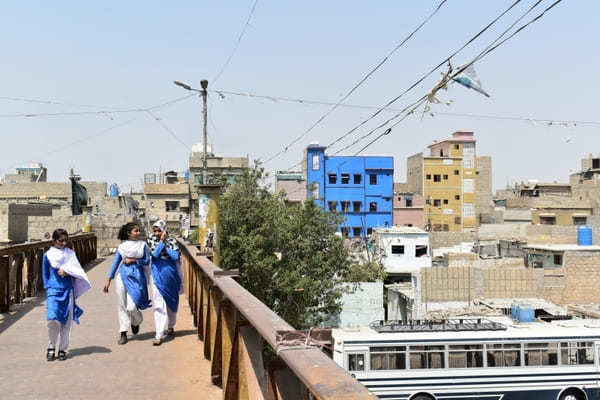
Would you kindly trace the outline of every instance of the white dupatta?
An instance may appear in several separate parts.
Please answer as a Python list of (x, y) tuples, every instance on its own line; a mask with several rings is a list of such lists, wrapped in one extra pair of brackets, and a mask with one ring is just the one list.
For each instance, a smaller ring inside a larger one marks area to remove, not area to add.
[(144, 250), (147, 243), (141, 240), (134, 241), (130, 240), (127, 240), (123, 242), (118, 246), (118, 251), (123, 259), (128, 258), (136, 258), (136, 259), (144, 257)]
[(73, 294), (75, 300), (92, 287), (87, 276), (77, 258), (75, 253), (70, 248), (59, 249), (55, 247), (51, 247), (46, 254), (51, 267), (57, 269), (62, 269), (73, 278)]

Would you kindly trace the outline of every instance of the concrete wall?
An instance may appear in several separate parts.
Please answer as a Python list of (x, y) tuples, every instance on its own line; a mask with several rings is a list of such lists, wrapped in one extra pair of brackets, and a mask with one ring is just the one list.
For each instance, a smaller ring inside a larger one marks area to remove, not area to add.
[(450, 247), (458, 245), (464, 242), (474, 242), (477, 238), (477, 234), (474, 232), (429, 232), (429, 239), (431, 248), (434, 249), (442, 247)]
[(444, 255), (444, 265), (451, 268), (454, 267), (465, 267), (488, 268), (524, 268), (525, 266), (524, 258), (505, 258), (481, 259), (477, 254), (471, 253), (448, 253)]
[(564, 256), (563, 268), (548, 268), (543, 270), (543, 283), (540, 293), (540, 297), (557, 304), (569, 304), (576, 303), (583, 304), (596, 303), (600, 302), (600, 295), (599, 291), (600, 283), (600, 255), (594, 254), (590, 252), (566, 252)]
[(384, 320), (383, 293), (383, 282), (361, 282), (354, 293), (344, 293), (341, 299), (342, 310), (339, 316), (332, 321), (332, 325), (342, 328), (352, 327), (367, 326), (372, 322), (376, 320)]
[(417, 194), (423, 195), (423, 153), (419, 153), (412, 156), (407, 159), (407, 187), (409, 192)]

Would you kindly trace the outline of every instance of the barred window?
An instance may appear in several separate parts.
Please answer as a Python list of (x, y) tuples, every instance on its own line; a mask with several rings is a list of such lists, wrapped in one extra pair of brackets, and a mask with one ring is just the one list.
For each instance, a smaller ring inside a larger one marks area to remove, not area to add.
[(472, 368), (483, 367), (483, 345), (449, 345), (449, 368)]
[(496, 343), (498, 344), (487, 344), (487, 363), (488, 367), (506, 367), (521, 366), (521, 361), (520, 355), (521, 349), (521, 344)]
[(363, 371), (365, 370), (364, 359), (364, 354), (349, 354), (348, 357), (348, 371)]
[(525, 365), (528, 366), (557, 365), (558, 365), (558, 343), (526, 343), (524, 351)]
[(445, 351), (444, 346), (410, 346), (410, 369), (422, 369), (445, 368), (445, 356), (444, 358)]
[(593, 342), (561, 342), (561, 365), (573, 365), (594, 364), (594, 351)]
[(398, 347), (370, 347), (370, 370), (387, 370), (406, 369), (406, 346), (400, 346)]

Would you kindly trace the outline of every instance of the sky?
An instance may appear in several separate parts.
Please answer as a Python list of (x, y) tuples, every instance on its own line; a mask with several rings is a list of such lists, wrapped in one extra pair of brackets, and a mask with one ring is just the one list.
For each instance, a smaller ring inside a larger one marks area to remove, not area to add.
[[(0, 65), (0, 175), (14, 171), (15, 166), (39, 161), (48, 167), (49, 181), (65, 181), (71, 167), (86, 180), (117, 182), (123, 191), (139, 189), (145, 172), (186, 169), (191, 145), (202, 141), (202, 101), (196, 96), (146, 111), (119, 113), (111, 111), (122, 109), (143, 109), (184, 97), (189, 93), (172, 83), (175, 79), (199, 88), (201, 78), (209, 81), (208, 136), (216, 154), (266, 160), (302, 134), (331, 107), (228, 95), (221, 96), (213, 90), (249, 93), (268, 96), (336, 102), (436, 8), (440, 1), (258, 1), (246, 26), (254, 1), (135, 1), (72, 2), (8, 1), (0, 14), (0, 33), (3, 55)], [(431, 105), (433, 116), (417, 111), (363, 153), (394, 155), (395, 181), (406, 181), (406, 157), (424, 150), (434, 140), (449, 137), (455, 130), (474, 130), (478, 154), (492, 156), (494, 189), (524, 180), (567, 181), (569, 174), (578, 170), (581, 158), (600, 153), (600, 117), (597, 112), (599, 55), (598, 51), (600, 2), (593, 0), (564, 0), (543, 17), (474, 65), (489, 98), (456, 84), (437, 94), (443, 104)], [(395, 97), (457, 49), (515, 1), (447, 0), (436, 15), (383, 65), (344, 103), (380, 107)], [(304, 147), (314, 140), (326, 145), (370, 116), (375, 110), (340, 107), (281, 155), (263, 166), (269, 171), (286, 170), (301, 160)], [(466, 64), (535, 2), (522, 0), (510, 12), (451, 60), (454, 67)], [(429, 91), (440, 78), (441, 68), (391, 106), (400, 110)], [(592, 121), (597, 124), (564, 125), (449, 115), (441, 113), (513, 116), (535, 119)], [(394, 114), (386, 110), (347, 138), (352, 141)], [(553, 1), (544, 0), (522, 23), (539, 13)], [(53, 113), (80, 113), (84, 111), (96, 114), (24, 116)], [(345, 153), (352, 154), (363, 146), (357, 145)], [(44, 100), (53, 104), (18, 100)]]

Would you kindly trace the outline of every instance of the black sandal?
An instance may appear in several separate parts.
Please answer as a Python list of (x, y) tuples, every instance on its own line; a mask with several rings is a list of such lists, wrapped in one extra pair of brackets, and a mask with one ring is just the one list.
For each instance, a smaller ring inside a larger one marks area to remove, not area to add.
[(61, 350), (61, 351), (58, 352), (58, 359), (59, 361), (63, 361), (67, 359), (67, 357), (66, 352)]
[(55, 349), (53, 348), (48, 348), (47, 351), (47, 361), (54, 361), (55, 359)]

